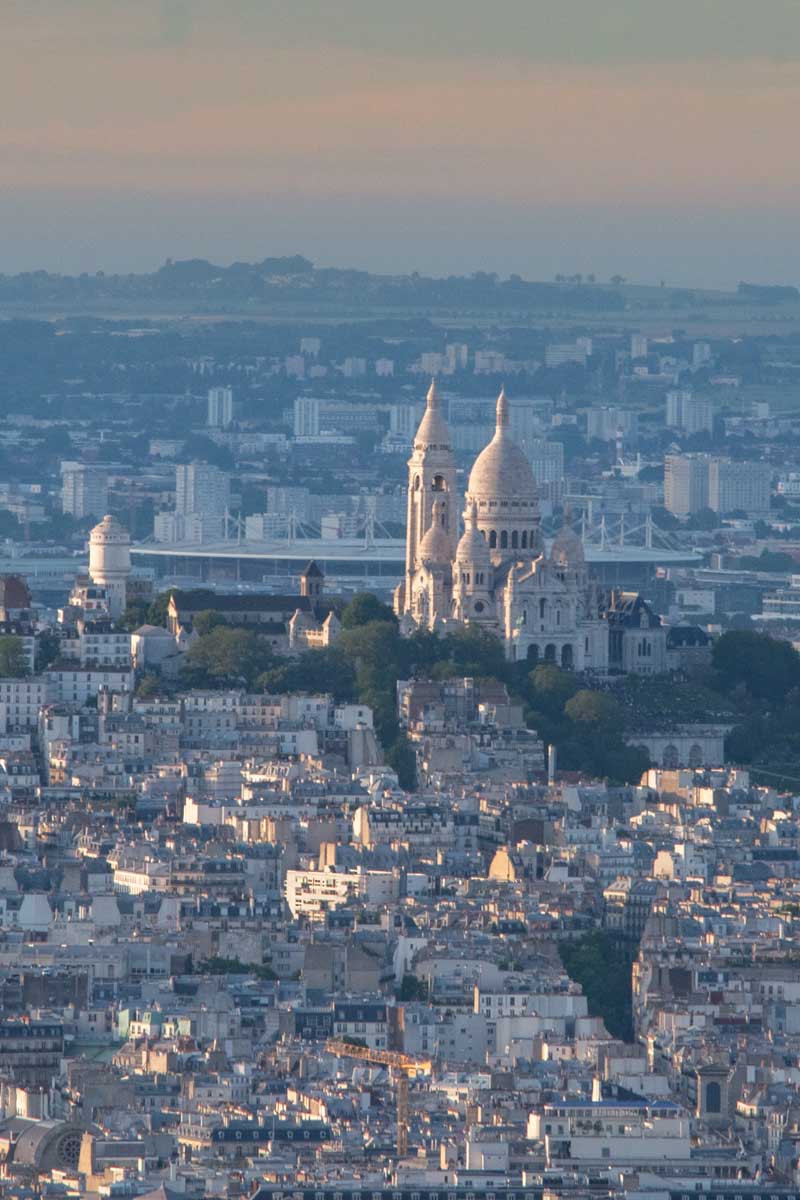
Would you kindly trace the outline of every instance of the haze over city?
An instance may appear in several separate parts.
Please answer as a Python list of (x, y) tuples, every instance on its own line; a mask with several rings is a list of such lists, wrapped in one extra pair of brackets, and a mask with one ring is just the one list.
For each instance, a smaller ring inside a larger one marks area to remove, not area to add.
[(5, 271), (45, 268), (67, 272), (152, 269), (167, 257), (205, 257), (224, 262), (271, 253), (305, 253), (324, 265), (353, 265), (380, 272), (465, 273), (478, 268), (547, 279), (560, 270), (624, 275), (636, 281), (731, 288), (742, 278), (790, 283), (800, 268), (794, 225), (800, 191), (800, 167), (793, 149), (800, 96), (800, 11), (794, 0), (601, 0), (502, 0), (493, 7), (470, 0), (275, 4), (252, 0), (147, 0), (134, 4), (102, 0), (9, 0), (5, 7), (0, 62), (5, 119), (0, 137), (0, 241)]

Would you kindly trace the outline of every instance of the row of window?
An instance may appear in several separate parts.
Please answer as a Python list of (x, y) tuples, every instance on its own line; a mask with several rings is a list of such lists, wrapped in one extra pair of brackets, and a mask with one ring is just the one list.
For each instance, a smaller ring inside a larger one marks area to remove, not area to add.
[(536, 544), (536, 532), (524, 530), (520, 535), (516, 529), (512, 531), (509, 538), (509, 530), (501, 530), (498, 536), (498, 531), (490, 530), (488, 539), (490, 549), (508, 549), (521, 549), (534, 548)]
[[(405, 1190), (377, 1191), (332, 1191), (328, 1190), (306, 1191), (280, 1191), (269, 1189), (261, 1189), (257, 1196), (257, 1200), (541, 1200), (542, 1190), (508, 1191), (504, 1190), (494, 1191), (410, 1191)], [(795, 1198), (775, 1197), (774, 1200), (795, 1200)], [(712, 1196), (707, 1200), (715, 1200)], [(728, 1196), (723, 1200), (731, 1200)]]

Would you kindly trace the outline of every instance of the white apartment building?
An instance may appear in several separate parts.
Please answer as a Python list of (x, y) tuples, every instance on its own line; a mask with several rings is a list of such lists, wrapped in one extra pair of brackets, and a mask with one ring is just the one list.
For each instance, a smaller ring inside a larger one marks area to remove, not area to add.
[(108, 511), (108, 478), (105, 472), (96, 468), (74, 463), (62, 463), (62, 511), (79, 519), (90, 517), (102, 517)]
[(677, 429), (691, 435), (703, 432), (711, 433), (713, 429), (713, 406), (710, 399), (695, 396), (689, 389), (673, 389), (668, 392), (666, 398), (666, 425), (670, 428)]
[(79, 632), (79, 655), (81, 666), (110, 666), (118, 668), (129, 669), (132, 663), (131, 648), (131, 634), (125, 631), (118, 631), (109, 623), (88, 622)]
[(201, 514), (205, 516), (224, 516), (230, 505), (230, 480), (228, 475), (213, 464), (202, 462), (193, 462), (188, 464), (177, 464), (176, 469), (176, 512), (182, 514)]
[(563, 443), (555, 441), (551, 442), (543, 439), (533, 439), (524, 446), (531, 465), (536, 482), (540, 485), (561, 482), (564, 478), (564, 448)]
[(589, 409), (587, 415), (587, 439), (592, 440), (598, 440), (608, 442), (614, 441), (620, 435), (626, 439), (634, 439), (638, 433), (638, 416), (634, 411), (611, 406), (602, 406)]
[(132, 667), (95, 666), (60, 663), (46, 673), (50, 684), (52, 701), (83, 703), (90, 699), (96, 698), (101, 688), (106, 688), (113, 692), (123, 692), (132, 691), (134, 686), (134, 675)]
[(585, 365), (587, 357), (587, 351), (584, 345), (576, 343), (572, 344), (554, 344), (547, 347), (545, 351), (545, 367), (554, 368), (570, 363)]
[(234, 409), (233, 392), (231, 387), (215, 387), (208, 390), (208, 403), (207, 426), (211, 428), (223, 429), (232, 425)]
[(171, 543), (201, 544), (222, 540), (225, 535), (225, 515), (194, 513), (185, 514), (177, 512), (168, 511), (154, 515), (154, 538), (156, 542)]
[(374, 905), (386, 904), (396, 899), (399, 893), (399, 879), (393, 871), (360, 871), (300, 869), (286, 871), (285, 892), (286, 900), (293, 917), (305, 916), (312, 920), (324, 920), (326, 913), (355, 899)]
[(750, 516), (769, 513), (771, 489), (771, 468), (767, 463), (734, 461), (726, 458), (711, 458), (709, 462), (708, 489), (708, 505), (717, 513), (729, 513), (740, 510)]
[(55, 690), (49, 678), (45, 676), (20, 678), (0, 678), (0, 731), (4, 734), (14, 730), (33, 729), (37, 727), (41, 708), (55, 698)]
[(318, 437), (320, 432), (320, 402), (317, 397), (299, 396), (294, 400), (294, 408), (293, 431), (295, 437)]
[(676, 516), (685, 517), (695, 513), (709, 506), (708, 459), (703, 455), (673, 455), (665, 455), (665, 508)]

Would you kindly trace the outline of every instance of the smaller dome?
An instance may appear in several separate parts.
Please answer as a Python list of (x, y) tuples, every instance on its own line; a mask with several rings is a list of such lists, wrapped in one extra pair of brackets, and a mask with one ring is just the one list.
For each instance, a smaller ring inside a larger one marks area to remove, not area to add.
[(444, 503), (440, 500), (436, 500), (433, 505), (431, 525), (421, 540), (418, 551), (418, 560), (424, 564), (449, 564), (451, 560), (452, 550), (449, 537), (444, 524)]
[(581, 538), (570, 526), (565, 525), (558, 533), (552, 544), (550, 554), (551, 561), (566, 566), (578, 567), (585, 564), (585, 553)]
[(488, 566), (490, 562), (490, 554), (489, 547), (484, 536), (477, 527), (477, 505), (473, 501), (465, 519), (465, 530), (457, 546), (456, 557), (457, 562)]

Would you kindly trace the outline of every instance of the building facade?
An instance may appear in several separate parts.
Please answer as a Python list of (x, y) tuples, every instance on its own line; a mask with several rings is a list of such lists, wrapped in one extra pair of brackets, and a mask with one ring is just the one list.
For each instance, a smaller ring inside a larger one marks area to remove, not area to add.
[(562, 530), (547, 554), (542, 543), (536, 482), (528, 459), (511, 437), (508, 402), (503, 391), (497, 400), (495, 434), (473, 464), (465, 499), (464, 532), (458, 539), (458, 498), (455, 489), (456, 474), (450, 434), (435, 387), (432, 383), (409, 463), (408, 513), (405, 580), (395, 591), (395, 610), (408, 631), (416, 627), (439, 630), (466, 624), (477, 625), (501, 637), (510, 660), (550, 661), (575, 670), (608, 670), (608, 631), (600, 593), (589, 576), (580, 539), (569, 529)]

